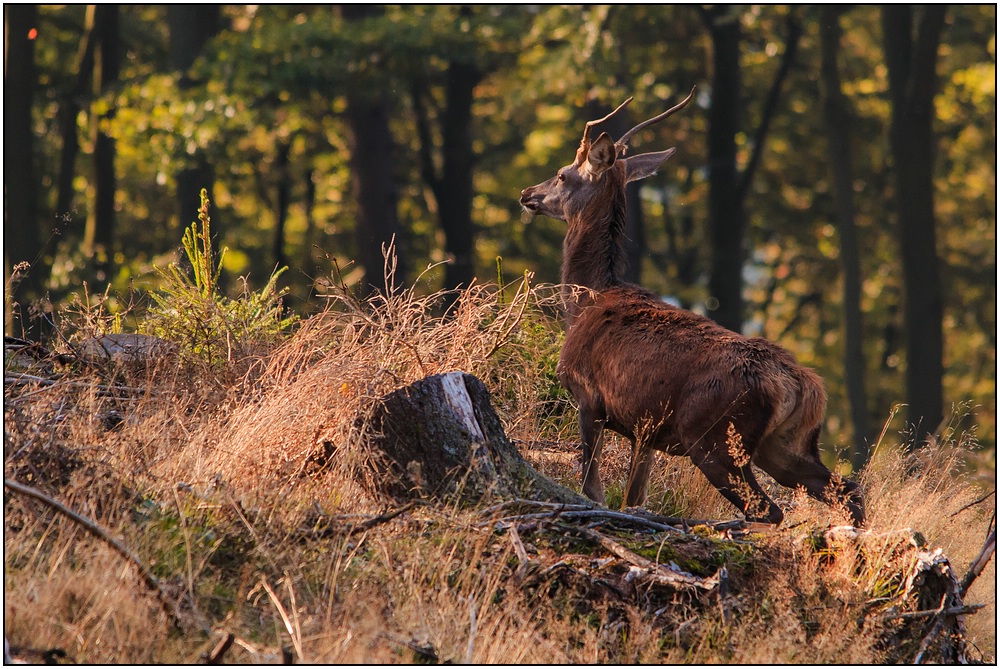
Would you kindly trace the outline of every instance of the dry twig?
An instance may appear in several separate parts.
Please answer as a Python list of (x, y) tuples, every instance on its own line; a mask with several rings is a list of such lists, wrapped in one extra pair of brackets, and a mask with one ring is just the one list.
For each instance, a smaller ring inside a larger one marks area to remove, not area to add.
[(996, 493), (996, 490), (994, 490), (974, 501), (968, 504), (967, 504), (957, 511), (951, 514), (951, 517), (954, 517), (966, 510), (983, 502), (988, 499)]

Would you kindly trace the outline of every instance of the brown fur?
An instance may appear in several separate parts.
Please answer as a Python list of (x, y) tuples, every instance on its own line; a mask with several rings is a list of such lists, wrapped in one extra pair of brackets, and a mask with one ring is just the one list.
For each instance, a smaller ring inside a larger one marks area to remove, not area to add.
[(822, 382), (814, 372), (797, 364), (790, 352), (765, 339), (744, 337), (725, 329), (709, 319), (665, 303), (648, 290), (622, 281), (626, 182), (650, 175), (671, 152), (617, 159), (618, 147), (604, 134), (591, 146), (586, 138), (573, 164), (561, 169), (555, 178), (523, 191), (520, 203), (529, 210), (568, 222), (563, 251), (562, 282), (582, 286), (585, 290), (564, 289), (568, 330), (557, 370), (558, 377), (579, 403), (583, 451), (583, 491), (594, 500), (605, 501), (598, 468), (605, 426), (633, 441), (633, 460), (626, 495), (627, 506), (644, 503), (652, 449), (689, 457), (716, 488), (750, 520), (780, 523), (784, 514), (759, 486), (749, 463), (759, 466), (786, 487), (803, 486), (810, 495), (827, 503), (842, 501), (859, 527), (865, 520), (860, 487), (831, 473), (819, 458), (818, 441), (827, 398)]

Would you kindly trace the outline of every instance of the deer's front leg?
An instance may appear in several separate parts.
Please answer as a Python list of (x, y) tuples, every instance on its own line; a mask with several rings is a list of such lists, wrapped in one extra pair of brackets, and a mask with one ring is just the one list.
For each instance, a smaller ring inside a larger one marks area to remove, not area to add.
[(603, 443), (604, 420), (592, 410), (581, 408), (579, 416), (579, 422), (583, 447), (582, 474), (582, 489), (584, 494), (591, 499), (603, 505), (605, 500), (600, 473), (600, 460)]

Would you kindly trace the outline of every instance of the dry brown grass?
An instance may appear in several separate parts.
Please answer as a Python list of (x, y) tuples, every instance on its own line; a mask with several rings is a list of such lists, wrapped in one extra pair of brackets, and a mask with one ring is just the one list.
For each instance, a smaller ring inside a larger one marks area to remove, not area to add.
[[(309, 532), (318, 518), (349, 520), (384, 510), (352, 478), (360, 457), (355, 426), (380, 396), (426, 375), (456, 370), (471, 372), (486, 381), (508, 433), (545, 473), (574, 486), (579, 474), (575, 410), (553, 377), (560, 339), (555, 289), (521, 284), (509, 286), (504, 300), (488, 285), (465, 291), (448, 317), (434, 315), (442, 295), (422, 297), (406, 290), (362, 304), (343, 294), (274, 349), (237, 363), (240, 375), (174, 364), (125, 379), (137, 391), (125, 399), (101, 396), (108, 376), (71, 376), (49, 387), (12, 387), (5, 391), (5, 476), (36, 486), (93, 519), (132, 548), (173, 594), (188, 593), (212, 626), (237, 635), (227, 662), (279, 661), (282, 645), (291, 648), (298, 662), (379, 663), (443, 660), (480, 663), (878, 663), (878, 625), (856, 623), (867, 601), (892, 588), (891, 537), (883, 554), (823, 556), (802, 539), (812, 530), (843, 523), (844, 515), (763, 479), (767, 491), (787, 510), (783, 530), (755, 537), (747, 548), (704, 537), (690, 547), (724, 556), (734, 579), (731, 618), (727, 623), (716, 606), (682, 599), (658, 616), (615, 600), (596, 599), (559, 581), (526, 590), (513, 579), (518, 562), (506, 534), (481, 525), (477, 511), (430, 504), (365, 532), (324, 536)], [(198, 632), (185, 611), (180, 634), (129, 565), (70, 521), (30, 501), (5, 493), (5, 632), (13, 646), (62, 647), (77, 661), (92, 663), (194, 662), (217, 641)], [(961, 474), (961, 460), (974, 446), (972, 435), (948, 434), (941, 444), (909, 455), (885, 438), (863, 480), (873, 532), (912, 527), (945, 552), (960, 575), (982, 546), (995, 500), (966, 508), (984, 492)], [(724, 519), (736, 513), (686, 460), (662, 456), (653, 473), (648, 508), (665, 514)], [(966, 600), (988, 606), (968, 620), (969, 636), (986, 661), (996, 659), (995, 565), (991, 563)], [(612, 504), (627, 480), (629, 444), (613, 436), (606, 446), (604, 474)], [(526, 534), (541, 555), (582, 549)], [(108, 430), (111, 410), (125, 419)]]

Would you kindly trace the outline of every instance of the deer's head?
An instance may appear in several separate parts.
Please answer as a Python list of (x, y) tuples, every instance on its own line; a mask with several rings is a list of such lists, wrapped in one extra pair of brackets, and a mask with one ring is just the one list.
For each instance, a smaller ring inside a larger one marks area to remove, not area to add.
[(574, 162), (559, 169), (554, 177), (540, 184), (524, 189), (521, 194), (520, 205), (531, 215), (544, 215), (565, 221), (580, 215), (595, 202), (608, 201), (608, 197), (627, 183), (651, 176), (676, 150), (672, 148), (664, 151), (641, 154), (626, 158), (627, 144), (631, 137), (640, 130), (669, 116), (687, 105), (695, 92), (693, 88), (690, 95), (681, 103), (667, 111), (632, 128), (616, 142), (607, 133), (603, 133), (594, 141), (589, 140), (591, 127), (608, 120), (631, 102), (631, 97), (602, 119), (587, 122)]

